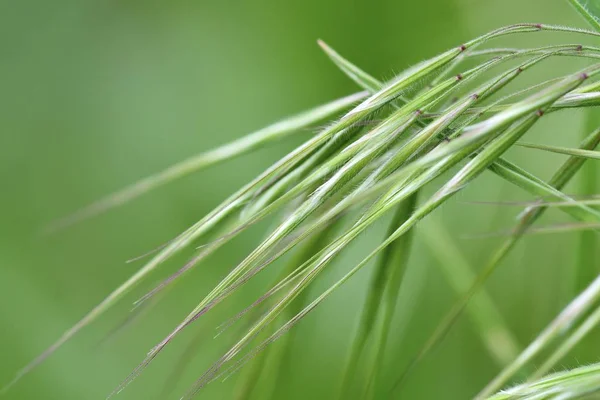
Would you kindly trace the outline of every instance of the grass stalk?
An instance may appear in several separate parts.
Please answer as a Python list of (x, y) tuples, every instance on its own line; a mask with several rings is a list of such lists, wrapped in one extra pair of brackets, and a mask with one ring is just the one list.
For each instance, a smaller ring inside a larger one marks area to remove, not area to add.
[[(508, 327), (496, 305), (490, 295), (483, 288), (468, 305), (466, 310), (469, 315), (485, 346), (497, 365), (503, 367), (513, 360), (518, 354), (521, 347)], [(430, 253), (437, 261), (436, 265), (441, 271), (456, 293), (464, 293), (475, 279), (475, 272), (451, 236), (445, 229), (440, 222), (432, 218), (428, 224), (423, 224), (419, 230), (419, 236), (427, 247)]]

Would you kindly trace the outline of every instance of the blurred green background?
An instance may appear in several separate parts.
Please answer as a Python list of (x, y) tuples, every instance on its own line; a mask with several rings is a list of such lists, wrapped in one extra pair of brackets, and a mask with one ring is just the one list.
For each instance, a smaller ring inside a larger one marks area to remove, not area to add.
[[(315, 44), (319, 37), (376, 77), (388, 78), (405, 68), (496, 27), (517, 22), (538, 22), (584, 26), (575, 13), (563, 0), (297, 1), (256, 0), (252, 1), (20, 0), (0, 3), (0, 113), (2, 120), (0, 155), (0, 385), (10, 380), (15, 372), (40, 353), (140, 265), (123, 262), (176, 236), (228, 195), (310, 135), (309, 130), (286, 141), (170, 184), (125, 206), (51, 236), (39, 235), (42, 226), (100, 197), (196, 153), (238, 137), (286, 116), (357, 90), (332, 64)], [(137, 364), (149, 349), (173, 328), (230, 267), (243, 258), (269, 226), (265, 222), (204, 263), (149, 313), (123, 332), (104, 340), (113, 327), (127, 315), (134, 300), (178, 267), (193, 253), (186, 253), (168, 263), (106, 315), (84, 331), (5, 395), (7, 399), (103, 399)], [(572, 272), (578, 235), (528, 236), (486, 286), (521, 344), (527, 345), (588, 279)], [(370, 276), (367, 268), (297, 327), (293, 353), (278, 387), (278, 399), (328, 399), (334, 392)], [(263, 292), (271, 279), (266, 275), (183, 333), (118, 399), (174, 399), (233, 343), (238, 327), (213, 340), (214, 328)], [(467, 317), (462, 318), (445, 340), (413, 373), (396, 398), (469, 398), (498, 372)], [(456, 298), (418, 235), (388, 352), (387, 385), (416, 352)], [(503, 238), (465, 239), (464, 235), (510, 228), (519, 209), (464, 204), (469, 200), (528, 199), (526, 195), (486, 173), (476, 183), (436, 213), (474, 267), (479, 268)], [(553, 114), (541, 121), (528, 141), (542, 140), (551, 144), (575, 145), (582, 136), (583, 112)], [(378, 241), (386, 226), (383, 220), (336, 263), (317, 289), (342, 272)], [(547, 179), (564, 157), (514, 149), (508, 157)], [(556, 42), (578, 42), (582, 38), (548, 34), (531, 34), (496, 40), (497, 45), (527, 46)], [(560, 59), (528, 73), (525, 83), (584, 66), (583, 61)], [(569, 366), (598, 360), (596, 331), (562, 365)], [(161, 393), (182, 351), (194, 357), (171, 396)], [(236, 378), (210, 385), (199, 397), (210, 399), (230, 398)], [(192, 351), (186, 346), (198, 336), (203, 345)], [(554, 211), (543, 223), (561, 220)]]

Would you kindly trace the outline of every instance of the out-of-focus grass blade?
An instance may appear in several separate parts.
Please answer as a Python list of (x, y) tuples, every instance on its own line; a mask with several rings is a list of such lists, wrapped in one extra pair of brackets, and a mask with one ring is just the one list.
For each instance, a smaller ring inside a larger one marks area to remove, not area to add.
[(570, 148), (565, 147), (553, 146), (540, 144), (526, 143), (521, 142), (516, 144), (522, 147), (541, 150), (561, 154), (592, 159), (600, 159), (600, 152), (598, 151), (587, 150)]
[(214, 149), (197, 155), (174, 165), (159, 173), (145, 178), (86, 207), (65, 218), (52, 223), (47, 229), (48, 232), (56, 231), (126, 203), (147, 192), (174, 180), (249, 152), (276, 140), (282, 139), (294, 133), (301, 132), (308, 127), (335, 115), (366, 97), (367, 92), (359, 92), (333, 101), (290, 117)]
[[(596, 230), (594, 231), (600, 230), (600, 223), (587, 222), (589, 223), (574, 223), (556, 224), (527, 229), (529, 230), (522, 235), (529, 235), (550, 234), (563, 233), (587, 231)], [(502, 231), (489, 232), (474, 234), (463, 235), (463, 237), (470, 239), (497, 237), (506, 237), (514, 234), (514, 230), (500, 230)]]
[(532, 207), (568, 207), (584, 205), (600, 205), (600, 195), (591, 195), (589, 198), (580, 196), (571, 196), (574, 201), (547, 201), (543, 199), (531, 201), (472, 201), (466, 202), (467, 204), (484, 205), (504, 206), (519, 207), (525, 207), (523, 206)]
[[(484, 288), (473, 298), (473, 302), (467, 306), (467, 311), (475, 327), (478, 331), (488, 351), (499, 366), (504, 367), (517, 356), (520, 346), (505, 322), (500, 312), (492, 299)], [(419, 226), (419, 237), (427, 247), (432, 255), (438, 260), (436, 264), (441, 270), (456, 293), (464, 293), (468, 288), (470, 283), (474, 281), (475, 274), (473, 269), (456, 244), (451, 236), (438, 221), (434, 219), (430, 222)]]
[(596, 0), (568, 0), (569, 2), (575, 9), (595, 30), (600, 31), (600, 1)]

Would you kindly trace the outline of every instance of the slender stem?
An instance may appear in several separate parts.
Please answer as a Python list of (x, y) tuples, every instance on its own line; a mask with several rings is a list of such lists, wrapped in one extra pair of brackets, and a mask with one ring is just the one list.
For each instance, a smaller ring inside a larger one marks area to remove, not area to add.
[[(467, 311), (490, 354), (499, 366), (504, 367), (517, 356), (521, 347), (508, 327), (496, 305), (484, 287), (467, 307)], [(453, 239), (440, 222), (432, 218), (430, 222), (420, 227), (420, 237), (429, 250), (432, 256), (438, 260), (436, 264), (442, 272), (456, 293), (463, 293), (468, 289), (470, 282), (474, 281), (476, 276), (473, 269)]]

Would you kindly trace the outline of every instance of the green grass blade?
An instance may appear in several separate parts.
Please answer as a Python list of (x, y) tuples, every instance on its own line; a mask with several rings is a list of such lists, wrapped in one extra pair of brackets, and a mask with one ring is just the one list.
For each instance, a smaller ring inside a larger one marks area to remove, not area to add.
[(600, 32), (600, 2), (597, 0), (567, 0), (575, 9), (588, 23), (591, 27)]
[[(521, 347), (506, 324), (500, 312), (489, 294), (483, 288), (467, 307), (467, 312), (488, 351), (497, 364), (502, 367), (506, 365), (516, 357)], [(421, 225), (419, 231), (419, 237), (427, 247), (431, 255), (437, 259), (436, 265), (442, 272), (456, 293), (464, 293), (475, 278), (474, 270), (464, 256), (451, 236), (439, 222), (433, 219), (433, 222)]]
[[(551, 185), (545, 182), (521, 168), (505, 160), (498, 160), (489, 168), (492, 172), (508, 181), (532, 194), (560, 202), (568, 203), (573, 206), (560, 206), (559, 208), (566, 213), (576, 219), (583, 222), (598, 222), (600, 219), (600, 212), (566, 195)], [(527, 214), (531, 209), (540, 208), (532, 206), (526, 209), (521, 215)]]
[(521, 142), (516, 145), (527, 148), (542, 150), (555, 153), (568, 155), (572, 156), (598, 160), (600, 157), (600, 152), (596, 151), (577, 149), (555, 146), (544, 145), (540, 144), (526, 143)]

